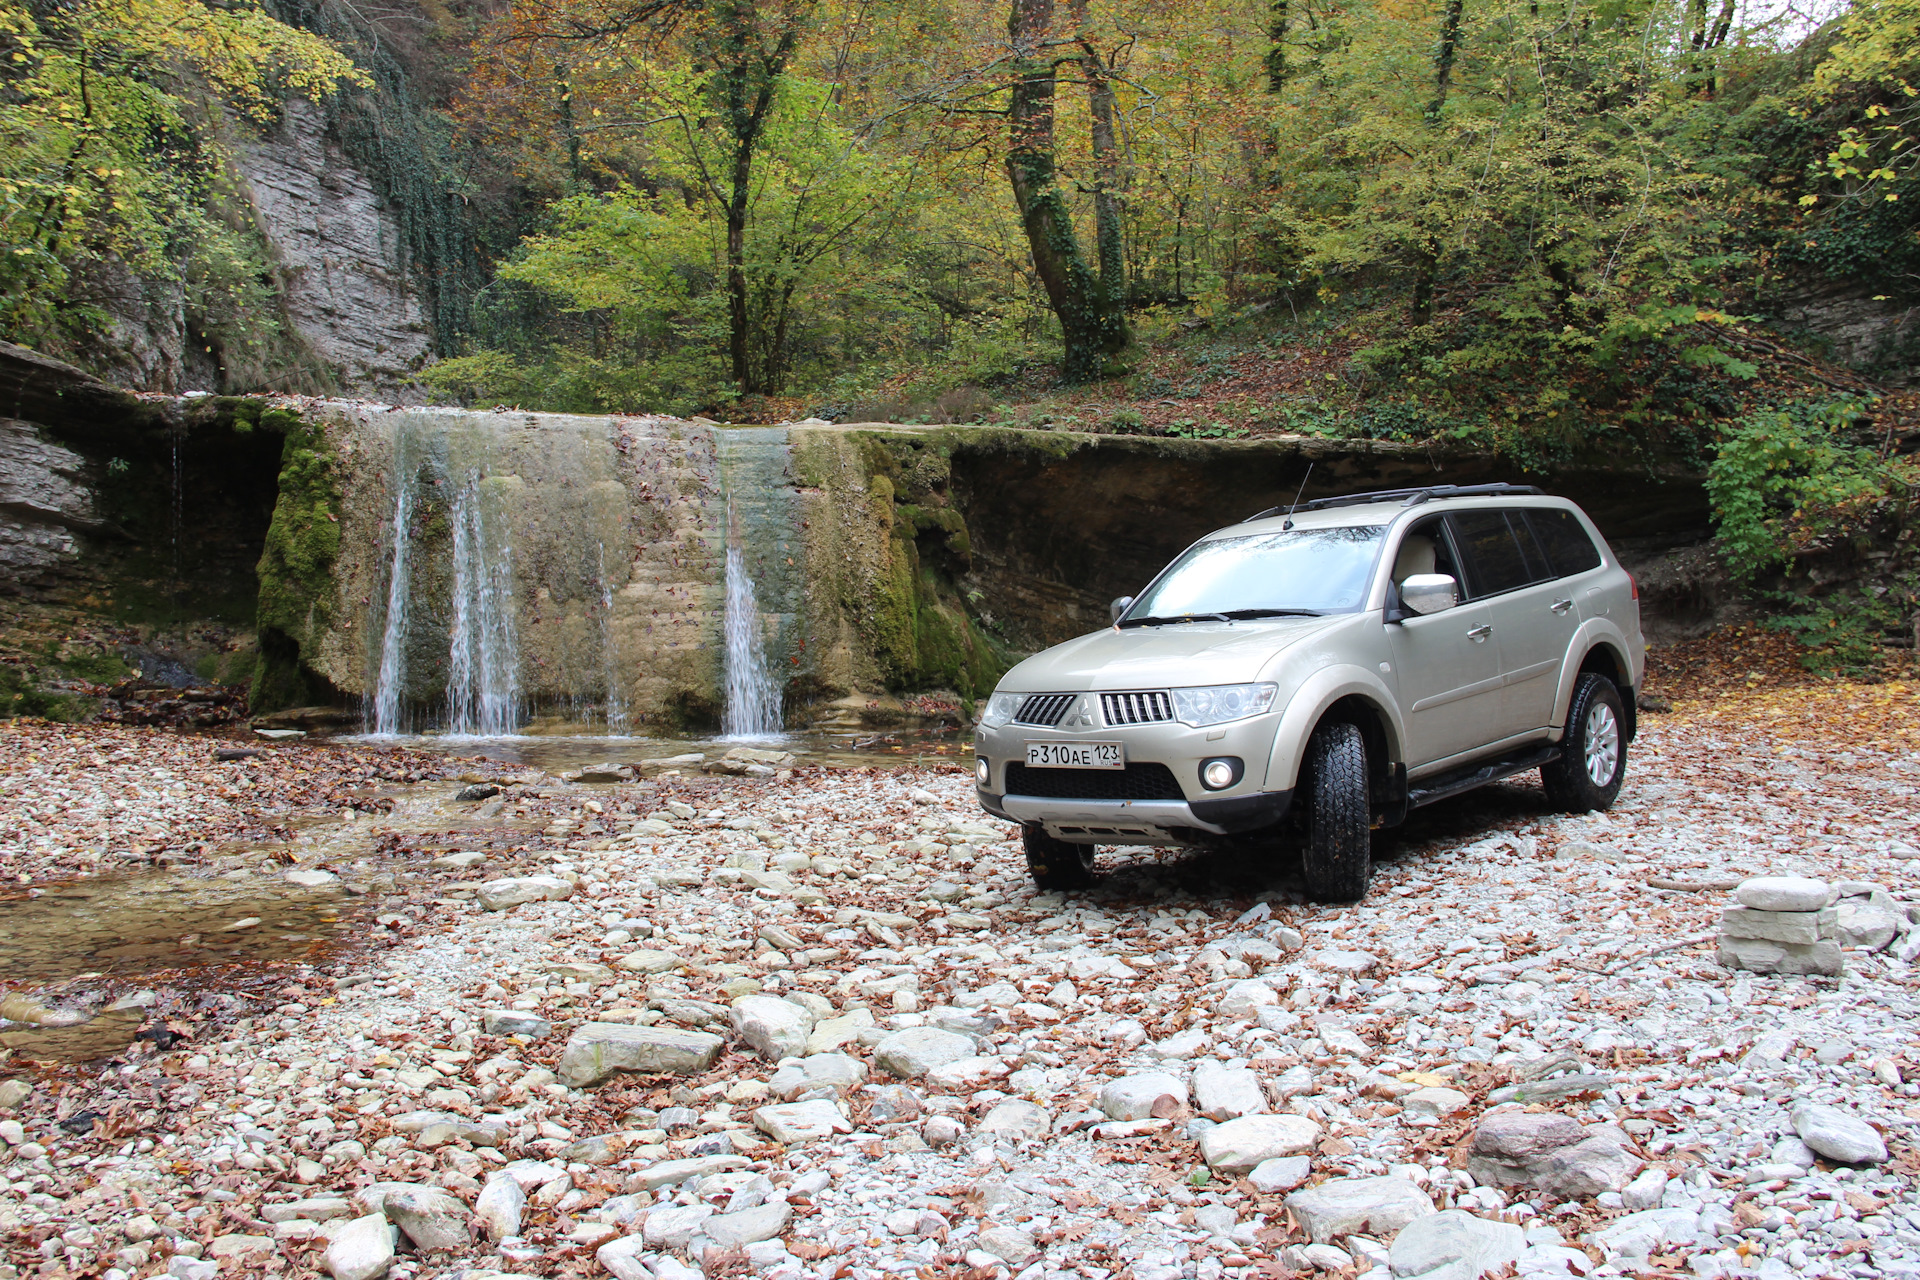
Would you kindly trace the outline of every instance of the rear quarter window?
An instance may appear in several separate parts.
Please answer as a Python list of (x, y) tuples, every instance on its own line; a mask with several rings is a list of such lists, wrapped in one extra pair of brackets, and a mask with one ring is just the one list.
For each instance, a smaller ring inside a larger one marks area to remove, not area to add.
[(1602, 555), (1576, 516), (1571, 511), (1552, 509), (1536, 509), (1526, 512), (1526, 516), (1557, 577), (1570, 576), (1600, 567)]

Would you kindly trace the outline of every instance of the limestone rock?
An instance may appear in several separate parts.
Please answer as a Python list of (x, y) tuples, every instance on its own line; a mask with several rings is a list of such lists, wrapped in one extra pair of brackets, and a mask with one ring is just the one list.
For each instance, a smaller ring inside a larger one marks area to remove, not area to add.
[(371, 1213), (347, 1222), (333, 1237), (326, 1250), (324, 1258), (326, 1267), (335, 1280), (375, 1280), (386, 1273), (393, 1261), (397, 1231), (381, 1213)]
[(1720, 931), (1726, 937), (1753, 939), (1810, 946), (1823, 938), (1832, 936), (1837, 914), (1832, 908), (1815, 911), (1775, 912), (1737, 906), (1722, 912)]
[(1404, 1109), (1411, 1112), (1439, 1117), (1451, 1115), (1466, 1107), (1471, 1099), (1467, 1094), (1450, 1088), (1427, 1085), (1403, 1096), (1399, 1101)]
[(669, 1205), (654, 1209), (646, 1217), (642, 1233), (645, 1243), (655, 1248), (684, 1249), (715, 1213), (712, 1206), (702, 1203), (697, 1203), (689, 1206)]
[(487, 1034), (504, 1036), (523, 1035), (533, 1039), (541, 1039), (551, 1033), (552, 1027), (549, 1021), (532, 1013), (507, 1009), (491, 1009), (482, 1012), (482, 1025)]
[(1257, 1192), (1264, 1194), (1290, 1191), (1304, 1183), (1311, 1173), (1311, 1159), (1305, 1155), (1264, 1160), (1246, 1176)]
[(789, 1145), (830, 1137), (835, 1132), (852, 1132), (852, 1126), (833, 1103), (823, 1098), (804, 1102), (773, 1105), (759, 1108), (753, 1114), (753, 1124), (777, 1143)]
[(1760, 911), (1779, 912), (1818, 912), (1833, 902), (1833, 892), (1827, 882), (1810, 878), (1778, 876), (1750, 878), (1736, 888), (1736, 897), (1741, 905)]
[(1010, 1225), (991, 1226), (979, 1234), (979, 1248), (998, 1258), (1017, 1273), (1039, 1259), (1040, 1254), (1030, 1233)]
[(1837, 1163), (1854, 1164), (1879, 1164), (1889, 1159), (1889, 1152), (1880, 1134), (1863, 1120), (1836, 1107), (1803, 1101), (1792, 1109), (1792, 1124), (1801, 1141), (1815, 1153)]
[(1270, 984), (1256, 980), (1247, 979), (1233, 982), (1220, 1002), (1219, 1011), (1224, 1018), (1236, 1020), (1252, 1020), (1260, 1007), (1279, 1005), (1279, 996)]
[(617, 1280), (654, 1280), (653, 1274), (640, 1261), (640, 1256), (648, 1249), (643, 1235), (629, 1235), (617, 1238), (598, 1247), (595, 1256), (603, 1268)]
[(768, 1061), (777, 1062), (784, 1058), (801, 1055), (806, 1049), (808, 1038), (815, 1022), (813, 1013), (797, 1003), (771, 996), (749, 995), (733, 1001), (730, 1018), (733, 1028), (742, 1040)]
[(1100, 1107), (1111, 1120), (1126, 1121), (1145, 1119), (1158, 1115), (1171, 1116), (1187, 1103), (1188, 1085), (1171, 1074), (1163, 1072), (1143, 1072), (1113, 1080), (1103, 1087), (1100, 1096)]
[(574, 886), (569, 881), (553, 876), (539, 875), (535, 876), (499, 879), (483, 883), (476, 892), (476, 899), (484, 909), (491, 912), (503, 911), (531, 902), (546, 900), (565, 900), (573, 894)]
[(504, 1172), (496, 1172), (489, 1176), (474, 1205), (474, 1217), (487, 1236), (496, 1241), (506, 1237), (519, 1235), (527, 1199), (526, 1194), (514, 1177)]
[(975, 1055), (975, 1042), (969, 1037), (931, 1027), (918, 1027), (892, 1033), (881, 1040), (875, 1049), (874, 1060), (879, 1067), (902, 1079), (916, 1079), (944, 1066)]
[(1589, 1234), (1586, 1241), (1599, 1247), (1610, 1256), (1644, 1260), (1652, 1251), (1670, 1246), (1694, 1244), (1701, 1234), (1700, 1216), (1695, 1210), (1682, 1207), (1649, 1210), (1624, 1216)]
[(1017, 1143), (1036, 1141), (1047, 1136), (1051, 1125), (1051, 1119), (1047, 1111), (1034, 1103), (1018, 1099), (1008, 1099), (995, 1105), (980, 1122), (977, 1132), (1007, 1139)]
[(472, 1242), (467, 1224), (468, 1212), (465, 1204), (449, 1192), (437, 1187), (416, 1186), (406, 1188), (388, 1195), (382, 1205), (385, 1216), (398, 1227), (417, 1248), (428, 1251), (437, 1250), (466, 1249)]
[(1215, 1061), (1203, 1061), (1194, 1067), (1191, 1082), (1195, 1106), (1201, 1115), (1217, 1121), (1227, 1121), (1241, 1116), (1266, 1112), (1269, 1106), (1257, 1074), (1248, 1068), (1231, 1068)]
[(1485, 1219), (1457, 1208), (1417, 1218), (1405, 1226), (1393, 1240), (1389, 1253), (1389, 1266), (1398, 1280), (1479, 1280), (1516, 1262), (1526, 1247), (1525, 1233), (1519, 1226)]
[(628, 972), (647, 974), (655, 974), (669, 972), (685, 964), (684, 958), (674, 953), (655, 949), (641, 949), (626, 955), (616, 962), (618, 967)]
[(1566, 1199), (1584, 1198), (1625, 1188), (1644, 1163), (1608, 1136), (1596, 1136), (1552, 1152), (1533, 1171), (1531, 1181), (1533, 1186)]
[(1267, 1160), (1309, 1153), (1319, 1140), (1321, 1130), (1318, 1124), (1301, 1115), (1247, 1115), (1218, 1125), (1201, 1134), (1200, 1145), (1203, 1157), (1215, 1172), (1233, 1175), (1246, 1173)]
[(875, 1025), (874, 1016), (868, 1008), (859, 1008), (838, 1017), (826, 1018), (816, 1022), (808, 1036), (804, 1051), (809, 1055), (829, 1053), (857, 1040), (862, 1032)]
[(617, 1071), (651, 1074), (693, 1074), (709, 1069), (724, 1047), (724, 1040), (711, 1034), (663, 1027), (645, 1027), (612, 1023), (588, 1023), (573, 1031), (556, 1072), (563, 1083), (573, 1087), (587, 1087), (602, 1082)]
[(1854, 899), (1841, 900), (1835, 913), (1834, 936), (1842, 946), (1878, 951), (1888, 946), (1901, 931), (1902, 919), (1891, 910), (1872, 903)]
[(706, 1219), (702, 1228), (703, 1234), (723, 1248), (737, 1248), (777, 1237), (784, 1231), (791, 1217), (791, 1209), (785, 1201), (777, 1201), (736, 1212), (717, 1215)]
[(1717, 959), (1723, 966), (1761, 973), (1840, 975), (1844, 969), (1844, 958), (1837, 941), (1829, 939), (1806, 945), (1722, 936), (1719, 940)]
[(1406, 1179), (1391, 1176), (1333, 1179), (1287, 1196), (1285, 1203), (1316, 1243), (1330, 1243), (1334, 1238), (1356, 1233), (1378, 1236), (1391, 1235), (1419, 1218), (1436, 1213), (1427, 1193)]

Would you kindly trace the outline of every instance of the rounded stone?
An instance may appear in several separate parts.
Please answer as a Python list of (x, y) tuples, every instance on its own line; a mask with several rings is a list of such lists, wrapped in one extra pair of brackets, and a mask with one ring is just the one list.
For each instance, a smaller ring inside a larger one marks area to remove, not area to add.
[(1803, 877), (1770, 876), (1747, 879), (1736, 888), (1736, 897), (1741, 904), (1753, 910), (1791, 912), (1812, 912), (1821, 910), (1833, 901), (1832, 888), (1824, 881)]

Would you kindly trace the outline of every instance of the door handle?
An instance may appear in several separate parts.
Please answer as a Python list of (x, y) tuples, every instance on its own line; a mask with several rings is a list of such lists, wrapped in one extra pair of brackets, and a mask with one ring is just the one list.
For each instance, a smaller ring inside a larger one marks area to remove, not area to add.
[(1477, 642), (1483, 641), (1493, 633), (1493, 627), (1489, 624), (1483, 624), (1469, 630), (1467, 634), (1470, 638)]
[(1572, 608), (1573, 602), (1569, 597), (1552, 602), (1550, 608), (1552, 612), (1563, 615)]

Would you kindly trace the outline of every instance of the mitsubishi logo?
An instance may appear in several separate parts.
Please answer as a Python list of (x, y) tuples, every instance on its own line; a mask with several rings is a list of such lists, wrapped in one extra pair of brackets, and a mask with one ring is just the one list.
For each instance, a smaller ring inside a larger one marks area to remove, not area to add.
[(1091, 714), (1092, 702), (1089, 697), (1082, 697), (1076, 701), (1076, 715), (1074, 719), (1075, 724), (1082, 727), (1089, 727), (1093, 725), (1094, 721)]

